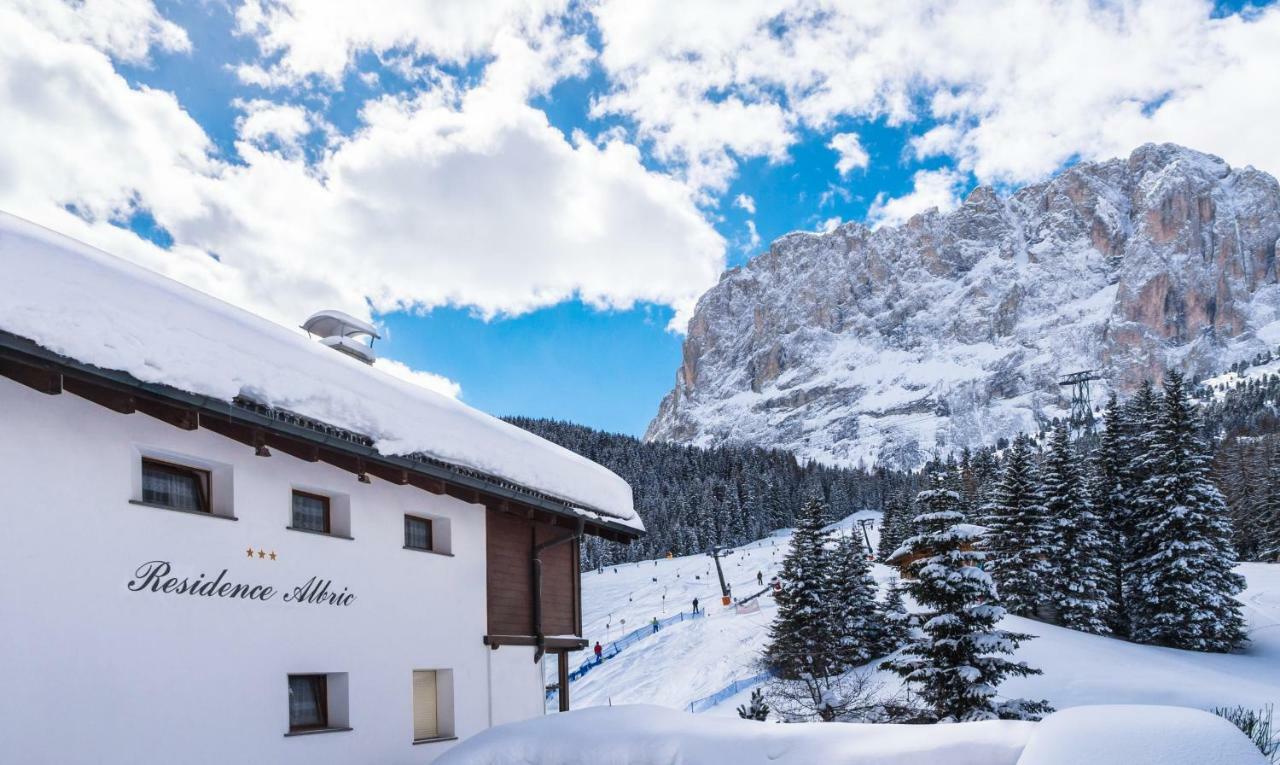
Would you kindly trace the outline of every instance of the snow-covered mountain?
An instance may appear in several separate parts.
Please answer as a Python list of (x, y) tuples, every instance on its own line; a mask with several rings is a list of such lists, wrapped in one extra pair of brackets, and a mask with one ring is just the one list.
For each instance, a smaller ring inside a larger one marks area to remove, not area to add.
[(1068, 390), (1057, 385), (1060, 374), (1097, 369), (1105, 380), (1093, 383), (1095, 405), (1111, 390), (1126, 391), (1174, 366), (1198, 377), (1280, 344), (1280, 289), (1275, 256), (1280, 232), (1280, 187), (1274, 177), (1250, 167), (1232, 169), (1221, 159), (1178, 146), (1147, 144), (1123, 159), (1076, 165), (1054, 178), (1006, 195), (980, 186), (953, 213), (924, 212), (902, 225), (873, 230), (850, 222), (827, 234), (789, 233), (744, 267), (730, 270), (701, 298), (690, 324), (676, 381), (645, 437), (704, 445), (744, 442), (789, 449), (804, 457), (849, 464), (867, 461), (914, 468), (931, 452), (989, 443), (1035, 427), (1040, 420), (1065, 413)]

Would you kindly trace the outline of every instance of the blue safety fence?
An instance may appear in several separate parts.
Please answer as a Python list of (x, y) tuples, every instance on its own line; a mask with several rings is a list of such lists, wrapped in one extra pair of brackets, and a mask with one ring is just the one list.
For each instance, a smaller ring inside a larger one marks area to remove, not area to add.
[(692, 713), (700, 713), (712, 708), (743, 691), (765, 682), (772, 676), (771, 672), (766, 671), (755, 676), (735, 681), (719, 691), (711, 695), (689, 702), (687, 709)]
[[(656, 634), (652, 622), (627, 633), (618, 639), (602, 644), (601, 656), (597, 658), (593, 654), (576, 669), (570, 671), (568, 679), (572, 682), (578, 680), (603, 662), (612, 658), (628, 647), (639, 641)], [(668, 626), (685, 621), (706, 617), (706, 612), (701, 610), (697, 612), (682, 612), (658, 621), (658, 631)], [(546, 698), (550, 699), (556, 695), (557, 690), (554, 686), (547, 689)]]

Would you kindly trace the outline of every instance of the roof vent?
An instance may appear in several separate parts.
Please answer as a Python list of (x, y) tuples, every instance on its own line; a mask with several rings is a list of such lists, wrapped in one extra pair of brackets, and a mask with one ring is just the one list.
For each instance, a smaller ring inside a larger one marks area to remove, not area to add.
[(377, 357), (372, 348), (373, 341), (381, 337), (372, 325), (338, 310), (322, 310), (309, 317), (301, 326), (309, 335), (318, 336), (320, 343), (368, 364), (372, 364)]

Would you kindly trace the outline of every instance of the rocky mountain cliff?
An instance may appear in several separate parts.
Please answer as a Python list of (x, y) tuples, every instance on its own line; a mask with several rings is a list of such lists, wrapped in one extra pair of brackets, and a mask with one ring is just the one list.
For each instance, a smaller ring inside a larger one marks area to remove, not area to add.
[(1057, 385), (1061, 374), (1094, 369), (1105, 379), (1092, 385), (1095, 406), (1172, 366), (1201, 377), (1280, 343), (1280, 292), (1275, 259), (1280, 228), (1280, 187), (1274, 177), (1250, 167), (1235, 170), (1216, 157), (1167, 144), (1141, 146), (1126, 159), (1079, 164), (1046, 181), (1005, 196), (980, 186), (952, 213), (927, 211), (898, 226), (872, 230), (850, 222), (827, 234), (791, 233), (744, 267), (730, 270), (701, 298), (690, 324), (676, 383), (647, 431), (646, 438), (705, 445), (745, 443), (784, 448), (827, 462), (917, 466), (931, 453), (994, 442), (1066, 413), (1068, 390)]

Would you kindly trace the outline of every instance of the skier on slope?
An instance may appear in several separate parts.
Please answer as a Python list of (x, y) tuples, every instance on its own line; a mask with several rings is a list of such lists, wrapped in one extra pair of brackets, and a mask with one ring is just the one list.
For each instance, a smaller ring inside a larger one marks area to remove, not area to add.
[(758, 585), (762, 586), (763, 584), (763, 577), (762, 572), (758, 571), (757, 573), (757, 577)]
[(654, 616), (651, 621), (652, 628), (654, 635), (659, 631), (660, 627), (658, 620), (656, 616)]
[(692, 602), (693, 613), (696, 614), (699, 612), (699, 601), (697, 597), (695, 597)]
[(602, 648), (601, 644), (597, 641), (594, 647), (594, 653), (597, 663), (600, 663), (602, 660)]

